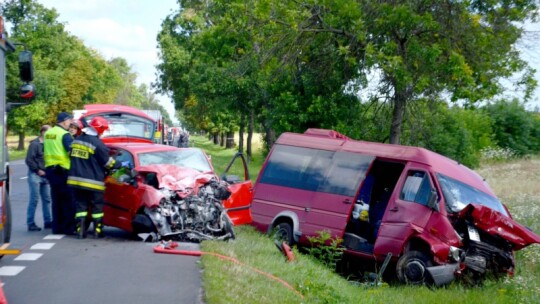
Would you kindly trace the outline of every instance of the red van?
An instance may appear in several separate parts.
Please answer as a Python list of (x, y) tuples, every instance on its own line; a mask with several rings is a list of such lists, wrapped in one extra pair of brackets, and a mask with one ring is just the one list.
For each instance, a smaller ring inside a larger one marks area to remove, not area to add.
[(309, 245), (308, 238), (326, 230), (334, 237), (341, 238), (346, 249), (344, 257), (358, 266), (381, 263), (389, 256), (399, 281), (413, 284), (432, 283), (439, 285), (449, 283), (459, 275), (466, 275), (480, 281), (488, 274), (497, 275), (514, 272), (515, 262), (513, 252), (533, 243), (540, 243), (540, 236), (514, 221), (508, 211), (487, 184), (477, 173), (453, 160), (423, 148), (352, 140), (332, 130), (308, 129), (304, 134), (284, 133), (279, 137), (268, 156), (254, 187), (252, 207), (252, 223), (258, 230), (269, 233), (273, 231), (288, 242)]

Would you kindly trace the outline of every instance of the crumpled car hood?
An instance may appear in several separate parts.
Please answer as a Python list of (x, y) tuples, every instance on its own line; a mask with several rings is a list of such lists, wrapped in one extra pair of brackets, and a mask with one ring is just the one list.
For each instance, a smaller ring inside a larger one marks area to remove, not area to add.
[(205, 184), (213, 178), (216, 178), (215, 174), (211, 173), (203, 173), (191, 168), (185, 167), (179, 167), (175, 165), (160, 164), (158, 165), (139, 166), (134, 168), (134, 170), (140, 173), (155, 173), (159, 184), (159, 188), (164, 188), (178, 192), (187, 195), (191, 193), (196, 193), (199, 187), (200, 186)]
[(462, 218), (471, 217), (474, 221), (474, 225), (478, 228), (492, 235), (497, 235), (508, 241), (512, 244), (514, 250), (519, 250), (531, 244), (535, 243), (540, 244), (540, 236), (539, 236), (529, 229), (510, 218), (496, 211), (485, 206), (473, 204), (470, 204), (458, 213), (458, 217)]

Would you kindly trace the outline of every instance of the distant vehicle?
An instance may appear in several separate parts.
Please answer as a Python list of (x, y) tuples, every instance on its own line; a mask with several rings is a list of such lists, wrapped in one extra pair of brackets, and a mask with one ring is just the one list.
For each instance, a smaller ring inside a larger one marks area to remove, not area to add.
[(181, 239), (198, 241), (206, 239), (216, 239), (233, 237), (232, 225), (251, 223), (250, 207), (252, 186), (245, 161), (241, 154), (231, 161), (242, 160), (245, 172), (244, 178), (224, 175), (220, 179), (215, 173), (209, 158), (203, 151), (197, 148), (180, 149), (172, 146), (152, 143), (156, 122), (143, 112), (130, 107), (114, 105), (86, 105), (85, 110), (79, 113), (81, 121), (88, 122), (97, 115), (108, 119), (110, 130), (103, 133), (102, 140), (111, 150), (117, 161), (132, 164), (133, 170), (119, 171), (106, 178), (104, 217), (104, 224), (135, 233), (154, 233), (154, 240), (163, 239)]
[[(27, 102), (17, 103), (8, 103), (6, 99), (6, 57), (7, 53), (15, 51), (15, 45), (6, 38), (4, 23), (3, 19), (0, 15), (0, 155), (0, 246), (3, 250), (10, 242), (11, 236), (12, 221), (11, 208), (9, 198), (9, 172), (8, 149), (6, 140), (7, 136), (7, 117), (8, 106), (13, 104), (20, 105), (28, 104)], [(19, 97), (23, 100), (28, 101), (34, 98), (34, 86), (30, 83), (33, 79), (33, 72), (32, 53), (27, 50), (19, 52), (19, 70), (20, 78), (25, 83), (21, 86)]]
[(489, 275), (513, 274), (515, 270), (514, 251), (534, 243), (540, 243), (540, 236), (513, 220), (507, 209), (478, 174), (457, 162), (431, 151), (421, 148), (352, 140), (332, 130), (308, 129), (304, 134), (284, 133), (277, 140), (266, 160), (255, 184), (252, 205), (253, 225), (262, 232), (276, 231), (278, 237), (290, 243), (309, 245), (308, 237), (314, 237), (326, 229), (333, 237), (342, 238), (345, 249), (343, 264), (347, 268), (367, 269), (380, 264), (389, 256), (398, 279), (403, 282), (414, 284), (433, 283), (437, 285), (447, 284), (459, 276), (478, 281)]

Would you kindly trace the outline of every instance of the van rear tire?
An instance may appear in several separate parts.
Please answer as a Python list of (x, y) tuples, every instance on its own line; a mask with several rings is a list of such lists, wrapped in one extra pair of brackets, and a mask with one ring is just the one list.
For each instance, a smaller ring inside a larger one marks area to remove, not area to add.
[(275, 232), (275, 240), (279, 241), (281, 244), (281, 241), (285, 241), (287, 244), (292, 245), (294, 244), (294, 241), (292, 229), (291, 225), (288, 223), (283, 222), (277, 225), (274, 230)]

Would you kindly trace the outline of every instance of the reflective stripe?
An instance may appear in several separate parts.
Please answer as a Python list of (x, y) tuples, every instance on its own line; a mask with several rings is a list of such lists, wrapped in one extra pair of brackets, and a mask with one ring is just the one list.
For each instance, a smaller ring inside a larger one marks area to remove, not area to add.
[(116, 162), (114, 158), (110, 157), (109, 158), (109, 159), (107, 163), (106, 162), (105, 167), (109, 169), (113, 167), (114, 166)]
[(98, 213), (96, 214), (92, 214), (92, 218), (94, 219), (98, 219), (104, 217), (104, 213)]
[(88, 212), (84, 211), (85, 212), (79, 212), (75, 214), (75, 216), (76, 218), (85, 217), (87, 216)]
[(72, 176), (68, 176), (67, 183), (68, 185), (77, 186), (97, 190), (105, 190), (105, 186), (104, 182), (95, 180), (78, 177)]
[(84, 151), (86, 151), (92, 154), (96, 153), (95, 152), (95, 146), (92, 145), (88, 143), (79, 141), (77, 141), (72, 144), (72, 150), (74, 149), (78, 149)]

